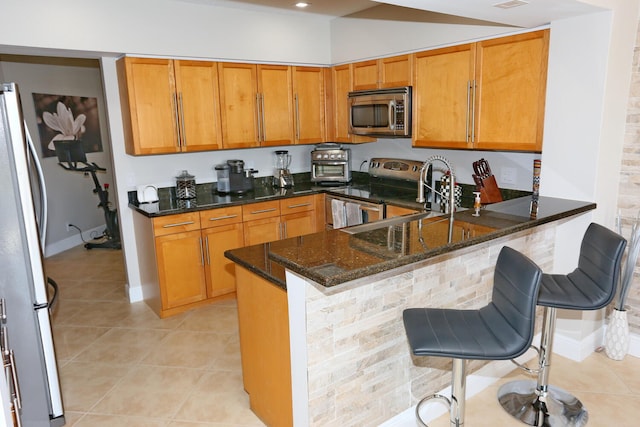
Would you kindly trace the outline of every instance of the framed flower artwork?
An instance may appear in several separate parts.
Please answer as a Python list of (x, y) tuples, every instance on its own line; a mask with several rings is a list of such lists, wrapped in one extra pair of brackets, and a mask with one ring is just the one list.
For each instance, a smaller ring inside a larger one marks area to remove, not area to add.
[(56, 157), (54, 141), (81, 140), (85, 153), (102, 152), (103, 150), (100, 132), (97, 98), (90, 97), (44, 94), (33, 93), (33, 97), (43, 157)]

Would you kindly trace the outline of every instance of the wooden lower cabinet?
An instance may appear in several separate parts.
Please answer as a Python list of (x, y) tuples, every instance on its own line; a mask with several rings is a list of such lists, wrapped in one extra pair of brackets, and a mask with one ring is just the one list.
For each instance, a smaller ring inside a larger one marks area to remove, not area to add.
[(386, 205), (386, 218), (390, 218), (404, 215), (418, 213), (418, 211), (416, 210), (402, 207), (393, 205)]
[(163, 309), (171, 309), (206, 299), (206, 285), (203, 267), (203, 257), (200, 230), (184, 232), (157, 237), (155, 243), (162, 303)]
[(239, 329), (244, 389), (249, 394), (251, 410), (269, 427), (289, 427), (293, 425), (290, 343), (287, 294), (285, 290), (250, 272), (244, 268), (236, 265), (236, 275)]
[(205, 267), (207, 288), (207, 296), (211, 298), (235, 292), (235, 264), (224, 256), (224, 252), (227, 250), (238, 248), (243, 246), (244, 242), (243, 223), (226, 225), (202, 230), (202, 234), (206, 255), (206, 263)]

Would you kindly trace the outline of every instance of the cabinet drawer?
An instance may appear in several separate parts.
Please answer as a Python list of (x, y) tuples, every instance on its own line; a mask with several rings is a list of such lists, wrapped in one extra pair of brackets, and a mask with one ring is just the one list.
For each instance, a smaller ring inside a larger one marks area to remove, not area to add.
[(193, 212), (182, 214), (165, 216), (153, 218), (153, 227), (155, 236), (159, 236), (182, 232), (191, 231), (200, 229), (200, 219), (199, 212)]
[(280, 210), (282, 215), (286, 215), (292, 213), (307, 211), (314, 209), (314, 195), (307, 195), (309, 196), (304, 196), (280, 200)]
[(280, 215), (280, 204), (278, 200), (264, 202), (254, 203), (242, 206), (242, 211), (243, 221), (250, 221), (258, 219), (274, 217)]
[(201, 229), (237, 223), (242, 222), (242, 206), (233, 206), (231, 207), (227, 207), (203, 211), (200, 212), (200, 217)]

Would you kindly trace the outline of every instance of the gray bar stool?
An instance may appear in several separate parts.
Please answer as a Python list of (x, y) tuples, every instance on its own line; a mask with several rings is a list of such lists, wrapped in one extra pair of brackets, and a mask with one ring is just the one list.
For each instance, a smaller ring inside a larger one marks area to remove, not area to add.
[(404, 310), (403, 315), (404, 325), (412, 353), (417, 356), (432, 356), (449, 357), (453, 358), (451, 399), (438, 394), (425, 397), (416, 405), (416, 418), (420, 425), (426, 426), (419, 413), (422, 404), (432, 399), (444, 400), (450, 408), (450, 422), (452, 426), (460, 427), (464, 425), (466, 375), (465, 364), (467, 359), (488, 360), (509, 360), (522, 354), (530, 347), (534, 332), (535, 310), (542, 272), (536, 264), (519, 252), (508, 247), (502, 247), (495, 268), (491, 303), (479, 309), (470, 310), (427, 308), (412, 308)]
[(498, 399), (503, 408), (513, 416), (528, 425), (543, 427), (563, 426), (570, 427), (584, 426), (588, 420), (588, 413), (579, 400), (564, 390), (548, 384), (554, 331), (557, 309), (582, 310), (596, 310), (606, 307), (614, 297), (620, 269), (620, 265), (626, 244), (626, 240), (616, 233), (593, 222), (588, 228), (582, 240), (577, 269), (567, 275), (543, 274), (540, 289), (538, 304), (544, 308), (541, 343), (538, 352), (538, 368), (534, 370), (519, 366), (529, 372), (537, 375), (537, 381), (529, 380), (514, 381), (504, 384), (498, 391)]

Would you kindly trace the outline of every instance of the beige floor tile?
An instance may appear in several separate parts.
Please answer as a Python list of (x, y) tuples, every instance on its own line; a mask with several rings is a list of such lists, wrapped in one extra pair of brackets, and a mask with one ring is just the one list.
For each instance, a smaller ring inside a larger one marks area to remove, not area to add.
[(67, 411), (85, 412), (89, 411), (107, 393), (123, 378), (129, 369), (129, 367), (115, 364), (110, 364), (75, 362), (73, 361), (59, 367), (64, 407)]
[(70, 326), (61, 325), (54, 328), (54, 337), (56, 356), (60, 360), (72, 359), (82, 351), (93, 344), (98, 338), (108, 332), (110, 328)]
[(223, 302), (220, 304), (214, 304), (194, 311), (189, 313), (184, 322), (180, 325), (180, 329), (199, 331), (213, 331), (218, 332), (223, 331), (230, 334), (237, 334), (238, 328), (237, 307), (234, 302)]
[(96, 405), (92, 412), (104, 414), (134, 416), (168, 419), (174, 415), (189, 395), (201, 376), (203, 371), (181, 368), (154, 366), (136, 366)]
[(120, 328), (112, 328), (93, 342), (92, 345), (77, 355), (75, 359), (79, 361), (103, 363), (119, 363), (131, 365), (137, 363), (153, 350), (166, 336), (168, 332), (163, 330), (132, 329)]
[(168, 425), (168, 420), (137, 417), (132, 417), (108, 415), (88, 414), (74, 424), (72, 425), (75, 427), (163, 427)]
[(248, 396), (243, 390), (241, 374), (237, 372), (226, 372), (216, 371), (205, 374), (193, 388), (189, 396), (175, 416), (174, 420), (200, 422), (224, 422), (241, 425), (259, 426), (263, 425), (256, 416), (248, 407)]
[(229, 335), (220, 334), (209, 332), (199, 332), (191, 331), (175, 330), (170, 332), (141, 362), (144, 364), (164, 366), (184, 367), (202, 369), (211, 367), (215, 360), (224, 354), (229, 340)]

